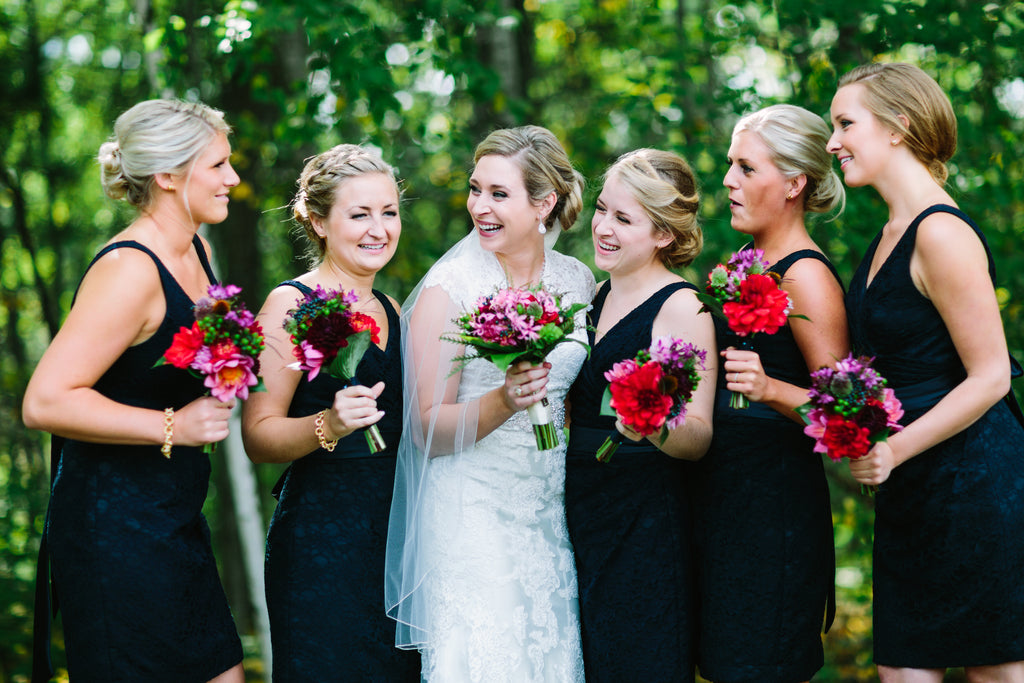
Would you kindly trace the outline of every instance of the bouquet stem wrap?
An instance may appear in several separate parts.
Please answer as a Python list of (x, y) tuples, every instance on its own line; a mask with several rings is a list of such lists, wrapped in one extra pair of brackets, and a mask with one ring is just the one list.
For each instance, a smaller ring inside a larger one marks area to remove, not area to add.
[(554, 448), (559, 444), (557, 432), (551, 421), (549, 405), (546, 397), (526, 408), (532, 424), (538, 450), (549, 450)]

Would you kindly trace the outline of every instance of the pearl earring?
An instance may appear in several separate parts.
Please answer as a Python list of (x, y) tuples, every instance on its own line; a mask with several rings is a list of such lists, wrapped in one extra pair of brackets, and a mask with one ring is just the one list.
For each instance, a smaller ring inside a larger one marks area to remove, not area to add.
[(538, 233), (542, 235), (546, 234), (547, 230), (547, 229), (543, 221), (540, 221), (538, 225)]
[(173, 184), (169, 184), (167, 190), (170, 191), (175, 191), (175, 187)]
[(891, 145), (895, 146), (899, 144), (899, 140), (894, 138), (891, 141)]

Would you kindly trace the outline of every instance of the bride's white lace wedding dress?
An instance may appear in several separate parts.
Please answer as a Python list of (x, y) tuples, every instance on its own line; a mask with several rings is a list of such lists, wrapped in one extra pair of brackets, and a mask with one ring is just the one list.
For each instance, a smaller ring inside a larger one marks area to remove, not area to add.
[[(440, 452), (430, 446), (433, 435), (429, 425), (414, 441), (419, 441), (419, 459), (408, 451), (400, 467), (396, 498), (403, 496), (412, 510), (396, 499), (391, 534), (401, 534), (396, 516), (404, 517), (403, 562), (396, 563), (400, 538), (389, 537), (388, 612), (399, 621), (398, 646), (419, 647), (423, 656), (423, 679), (432, 682), (567, 682), (583, 680), (575, 568), (564, 515), (565, 443), (549, 451), (537, 451), (528, 414), (523, 410), (474, 444), (475, 414), (467, 409), (452, 445)], [(456, 313), (470, 308), (478, 297), (505, 285), (505, 278), (494, 256), (470, 244), (465, 254), (437, 264), (421, 283), (422, 290), (440, 286)], [(547, 250), (542, 278), (545, 289), (562, 295), (564, 303), (589, 302), (594, 293), (594, 277), (581, 262), (556, 252)], [(547, 392), (553, 419), (560, 435), (564, 419), (564, 399), (587, 353), (579, 343), (562, 343), (547, 359), (551, 364)], [(487, 361), (469, 362), (458, 379), (457, 403), (466, 405), (503, 383), (505, 375)], [(437, 337), (435, 329), (424, 333), (414, 323), (410, 332), (421, 340)], [(586, 341), (582, 312), (574, 337)], [(437, 456), (426, 460), (424, 450)], [(397, 579), (391, 570), (400, 565)]]

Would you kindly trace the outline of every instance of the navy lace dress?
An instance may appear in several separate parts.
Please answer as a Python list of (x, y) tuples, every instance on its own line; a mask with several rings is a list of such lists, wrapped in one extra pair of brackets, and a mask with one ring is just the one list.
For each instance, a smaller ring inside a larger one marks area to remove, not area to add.
[[(702, 676), (717, 683), (789, 683), (808, 680), (823, 665), (822, 624), (827, 630), (834, 612), (834, 546), (828, 487), (821, 456), (813, 452), (813, 441), (803, 434), (803, 426), (761, 403), (753, 402), (744, 410), (731, 409), (722, 362), (719, 371), (712, 446), (697, 466), (699, 474), (695, 491), (700, 600), (700, 650), (698, 665)], [(756, 335), (745, 340), (733, 334), (722, 319), (715, 318), (718, 347), (750, 348), (758, 353), (767, 375), (800, 386), (809, 385), (809, 371), (788, 325), (773, 335)], [(800, 258), (816, 258), (835, 270), (820, 252), (804, 249), (782, 259), (770, 268), (781, 277)]]
[[(625, 441), (607, 464), (596, 461), (595, 453), (606, 437), (615, 433), (615, 418), (599, 414), (607, 382), (603, 374), (617, 362), (634, 357), (638, 350), (650, 347), (652, 324), (664, 302), (676, 291), (694, 286), (681, 282), (666, 286), (624, 317), (595, 345), (593, 329), (589, 333), (592, 350), (570, 391), (571, 423), (566, 465), (565, 501), (568, 527), (576, 561), (584, 661), (587, 682), (625, 683), (631, 681), (690, 682), (694, 680), (695, 645), (693, 640), (696, 611), (693, 592), (691, 517), (684, 485), (693, 464), (667, 456), (647, 441)], [(604, 285), (595, 298), (589, 321), (593, 327), (599, 319), (610, 286)]]
[[(1024, 430), (1011, 410), (1016, 405), (1011, 394), (962, 432), (898, 466), (876, 493), (874, 556), (874, 652), (877, 665), (928, 668), (987, 665), (1024, 659)], [(916, 420), (965, 377), (965, 371), (945, 325), (934, 306), (915, 288), (909, 271), (919, 223), (933, 212), (948, 212), (962, 219), (985, 241), (980, 229), (963, 213), (951, 206), (935, 205), (916, 217), (868, 286), (867, 277), (881, 234), (872, 243), (853, 279), (846, 299), (854, 351), (875, 357), (874, 367), (886, 378), (905, 408), (904, 425)], [(995, 280), (994, 265), (989, 254), (990, 274)]]
[[(69, 674), (74, 681), (103, 683), (148, 681), (173, 683), (206, 682), (242, 661), (242, 649), (214, 561), (207, 524), (201, 512), (208, 488), (211, 461), (198, 447), (173, 446), (171, 459), (162, 457), (159, 445), (114, 445), (66, 439), (59, 457), (49, 505), (46, 533), (56, 594), (62, 615)], [(154, 367), (181, 326), (191, 327), (193, 303), (153, 252), (134, 240), (108, 244), (95, 259), (117, 248), (135, 248), (154, 258), (166, 298), (166, 316), (151, 338), (126, 350), (94, 386), (98, 392), (121, 403), (150, 409), (179, 408), (206, 393), (202, 380), (169, 365)], [(199, 239), (193, 242), (211, 282), (216, 282)]]
[[(385, 294), (373, 292), (387, 313), (389, 332), (385, 351), (371, 343), (357, 369), (357, 379), (367, 386), (383, 380), (386, 386), (376, 403), (386, 413), (378, 424), (387, 450), (371, 456), (362, 430), (341, 439), (332, 453), (320, 448), (292, 463), (274, 489), (279, 501), (268, 531), (265, 570), (273, 653), (274, 682), (419, 681), (419, 654), (394, 647), (394, 623), (384, 613), (384, 557), (402, 413), (402, 378), (398, 314)], [(332, 405), (335, 393), (346, 384), (322, 372), (311, 383), (302, 378), (291, 403), (289, 417), (305, 417)], [(293, 280), (287, 282), (306, 294), (310, 288)]]

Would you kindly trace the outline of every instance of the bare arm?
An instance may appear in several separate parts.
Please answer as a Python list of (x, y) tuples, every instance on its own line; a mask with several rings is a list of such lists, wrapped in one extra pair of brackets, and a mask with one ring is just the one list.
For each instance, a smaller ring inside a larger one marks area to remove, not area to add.
[(965, 429), (976, 421), (1008, 392), (1010, 387), (1008, 354), (998, 304), (988, 270), (987, 256), (979, 239), (970, 227), (951, 214), (940, 213), (927, 217), (920, 225), (911, 262), (911, 274), (918, 289), (932, 301), (946, 325), (967, 374), (966, 378), (920, 418), (884, 442), (876, 445), (866, 458), (851, 463), (851, 472), (860, 482), (876, 485), (886, 480), (893, 468)]
[[(128, 348), (150, 338), (159, 327), (166, 312), (164, 296), (157, 269), (148, 255), (133, 249), (117, 249), (103, 256), (86, 274), (68, 318), (41, 359), (26, 390), (22, 416), (27, 427), (51, 432), (65, 437), (88, 442), (120, 444), (162, 444), (164, 439), (163, 411), (129, 406), (107, 398), (92, 387)], [(174, 444), (196, 446), (221, 440), (227, 436), (227, 420), (233, 403), (223, 404), (207, 396), (194, 401), (176, 411), (174, 425)]]
[(702, 307), (692, 290), (683, 290), (673, 294), (664, 304), (654, 322), (651, 337), (674, 336), (692, 343), (698, 348), (707, 351), (705, 370), (700, 373), (701, 378), (692, 400), (686, 407), (686, 422), (669, 432), (668, 438), (661, 444), (660, 432), (646, 438), (672, 457), (690, 460), (697, 460), (703, 457), (711, 443), (713, 410), (716, 390), (717, 370), (717, 358), (714, 325), (710, 314), (697, 312)]
[[(790, 268), (782, 285), (793, 301), (793, 314), (806, 316), (808, 320), (794, 318), (789, 322), (796, 342), (810, 372), (831, 364), (849, 355), (848, 329), (842, 289), (829, 270), (822, 262), (809, 258), (799, 260)], [(739, 380), (728, 382), (727, 388), (743, 393), (752, 400), (765, 403), (783, 415), (799, 423), (804, 421), (793, 409), (808, 401), (807, 387), (795, 385), (766, 375), (758, 355), (751, 351), (732, 350), (722, 352), (728, 379)]]

